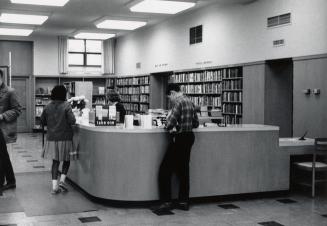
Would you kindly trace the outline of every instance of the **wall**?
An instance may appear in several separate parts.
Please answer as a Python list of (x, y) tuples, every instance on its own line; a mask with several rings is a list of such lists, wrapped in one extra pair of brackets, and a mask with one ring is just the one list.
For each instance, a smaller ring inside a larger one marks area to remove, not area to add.
[[(253, 3), (244, 5), (225, 5), (215, 4), (199, 10), (174, 17), (158, 25), (138, 30), (126, 36), (118, 38), (116, 52), (116, 74), (121, 75), (141, 74), (164, 71), (196, 68), (206, 66), (212, 66), (232, 64), (265, 60), (325, 53), (327, 49), (327, 15), (325, 11), (327, 7), (327, 1), (323, 0), (259, 0)], [(292, 12), (292, 24), (270, 29), (266, 28), (266, 17)], [(190, 27), (203, 24), (203, 43), (190, 46), (188, 38)], [(285, 38), (285, 46), (276, 48), (272, 46), (272, 40)], [(136, 69), (136, 62), (141, 62), (141, 69)]]
[[(293, 130), (294, 136), (302, 136), (305, 131), (308, 131), (307, 137), (327, 137), (327, 116), (326, 112), (327, 108), (327, 81), (326, 77), (327, 65), (327, 55), (325, 55), (315, 59), (306, 58), (294, 60), (294, 81), (293, 104)], [(303, 92), (304, 89), (314, 89), (319, 88), (321, 92), (319, 96), (312, 93), (306, 96)]]
[[(33, 60), (33, 75), (47, 75), (58, 76), (58, 42), (56, 36), (35, 36), (31, 35), (30, 37), (21, 37), (1, 36), (0, 40), (22, 41), (33, 42), (33, 55), (34, 55), (33, 59), (26, 59), (29, 60)], [(17, 61), (12, 60), (12, 64), (15, 64), (17, 62), (24, 62), (25, 59)]]
[(34, 74), (37, 75), (57, 75), (59, 74), (58, 67), (59, 69), (58, 62), (58, 42), (57, 37), (45, 36), (41, 37), (35, 37), (34, 42)]

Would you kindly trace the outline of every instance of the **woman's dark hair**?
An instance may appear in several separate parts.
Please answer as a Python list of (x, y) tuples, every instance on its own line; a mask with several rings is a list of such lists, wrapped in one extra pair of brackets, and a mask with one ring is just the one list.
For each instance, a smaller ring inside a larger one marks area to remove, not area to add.
[(54, 100), (58, 100), (65, 101), (66, 99), (66, 94), (67, 90), (66, 90), (65, 86), (61, 85), (58, 85), (54, 87), (51, 92), (51, 99)]
[(181, 90), (179, 85), (177, 84), (172, 83), (168, 84), (168, 86), (166, 92), (167, 96), (168, 94), (169, 96), (171, 91), (180, 92)]
[(109, 90), (107, 94), (108, 100), (112, 102), (120, 102), (121, 100), (119, 93), (115, 90)]

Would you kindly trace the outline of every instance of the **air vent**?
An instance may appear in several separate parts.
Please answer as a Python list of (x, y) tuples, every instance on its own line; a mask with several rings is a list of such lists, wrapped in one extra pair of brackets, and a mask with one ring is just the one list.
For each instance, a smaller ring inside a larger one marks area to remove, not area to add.
[(291, 13), (286, 13), (288, 14), (284, 14), (272, 17), (267, 18), (267, 27), (273, 27), (281, 25), (290, 24), (291, 22)]
[(285, 43), (284, 39), (279, 39), (281, 40), (274, 40), (273, 42), (273, 46), (276, 47), (284, 45)]
[(194, 27), (190, 28), (190, 44), (193, 45), (191, 44), (201, 43), (202, 41), (202, 25), (201, 25)]
[(139, 61), (137, 64), (136, 62), (136, 67), (137, 69), (141, 68), (141, 63)]

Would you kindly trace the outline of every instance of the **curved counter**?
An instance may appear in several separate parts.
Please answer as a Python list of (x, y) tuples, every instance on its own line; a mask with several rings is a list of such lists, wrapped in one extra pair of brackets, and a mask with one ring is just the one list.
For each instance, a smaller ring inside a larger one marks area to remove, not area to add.
[[(239, 125), (235, 126), (202, 128), (195, 129), (195, 142), (192, 148), (190, 166), (190, 197), (202, 197), (235, 194), (288, 190), (289, 182), (288, 172), (289, 168), (289, 157), (279, 150), (278, 142), (279, 128), (274, 126), (256, 125)], [(69, 173), (69, 178), (89, 194), (98, 198), (121, 201), (150, 201), (158, 199), (158, 170), (168, 144), (168, 133), (163, 129), (158, 128), (150, 129), (143, 129), (136, 127), (132, 129), (124, 129), (120, 127), (101, 127), (78, 125), (75, 129), (74, 142), (79, 144), (79, 160), (71, 162), (71, 167)]]

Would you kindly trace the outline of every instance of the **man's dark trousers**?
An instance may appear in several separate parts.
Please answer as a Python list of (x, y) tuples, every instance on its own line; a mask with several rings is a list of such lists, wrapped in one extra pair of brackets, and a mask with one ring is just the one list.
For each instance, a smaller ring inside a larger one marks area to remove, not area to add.
[(15, 177), (12, 166), (7, 149), (6, 143), (4, 137), (3, 133), (0, 129), (0, 160), (1, 158), (0, 165), (0, 188), (4, 183), (4, 179), (6, 179), (7, 184), (15, 184), (16, 182)]
[(172, 135), (170, 144), (167, 150), (160, 166), (159, 173), (159, 186), (160, 200), (164, 202), (171, 202), (171, 184), (172, 174), (175, 172), (179, 182), (179, 196), (178, 198), (180, 202), (189, 202), (189, 191), (190, 187), (189, 180), (189, 166), (191, 149), (195, 139), (193, 132), (185, 132)]

